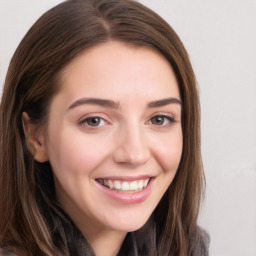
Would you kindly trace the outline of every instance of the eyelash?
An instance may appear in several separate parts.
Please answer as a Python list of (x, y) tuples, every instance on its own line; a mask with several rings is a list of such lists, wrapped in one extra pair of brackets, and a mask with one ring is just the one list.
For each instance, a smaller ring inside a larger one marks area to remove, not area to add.
[[(176, 121), (173, 117), (165, 114), (157, 114), (159, 115), (154, 115), (154, 116), (150, 118), (151, 123), (156, 126), (163, 127), (167, 126), (171, 123), (175, 123)], [(165, 123), (167, 120), (168, 124), (162, 124), (158, 125), (159, 124), (154, 124), (152, 123), (152, 119), (156, 118), (154, 119), (159, 118), (164, 119), (164, 123)]]
[[(95, 127), (99, 127), (105, 124), (106, 123), (108, 122), (103, 118), (99, 116), (88, 116), (90, 117), (86, 117), (86, 118), (81, 120), (79, 123), (80, 125), (84, 124), (89, 127), (93, 128)], [(94, 120), (92, 119), (97, 119), (101, 122), (100, 123), (104, 122), (104, 124), (98, 125), (89, 125), (88, 122)]]
[[(148, 122), (149, 122), (153, 125), (157, 127), (165, 127), (171, 124), (171, 123), (175, 123), (176, 121), (173, 117), (165, 114), (158, 114), (151, 117)], [(107, 122), (104, 118), (94, 115), (96, 116), (90, 116), (83, 119), (79, 122), (79, 125), (85, 125), (88, 127), (92, 129), (100, 127), (106, 124)], [(163, 119), (163, 123), (161, 124), (154, 124), (152, 120), (155, 119), (155, 121), (157, 117), (158, 118)], [(97, 124), (95, 125), (89, 124), (90, 121), (93, 121), (93, 119), (97, 121), (93, 123)], [(167, 122), (169, 123), (166, 123)]]

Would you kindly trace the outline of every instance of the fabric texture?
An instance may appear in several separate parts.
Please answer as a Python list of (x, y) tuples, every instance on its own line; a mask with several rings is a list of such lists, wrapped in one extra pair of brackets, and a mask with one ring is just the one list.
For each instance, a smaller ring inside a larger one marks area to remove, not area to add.
[(13, 253), (2, 249), (0, 247), (0, 256), (15, 256), (17, 255)]
[(191, 251), (189, 252), (189, 256), (207, 256), (209, 255), (209, 251), (210, 237), (208, 233), (204, 230), (199, 227), (196, 233), (193, 236), (190, 241), (191, 246), (192, 244)]
[[(189, 253), (189, 256), (208, 256), (209, 254), (209, 250), (210, 238), (207, 232), (204, 230), (200, 228), (198, 228), (197, 232), (194, 234), (190, 241), (190, 242), (193, 246), (192, 245), (191, 249)], [(0, 256), (19, 256), (15, 254), (6, 250), (0, 248)], [(136, 251), (137, 250), (133, 250), (133, 256), (139, 256)], [(76, 251), (74, 248), (74, 251), (70, 252), (70, 255), (76, 255)], [(88, 249), (86, 248), (85, 247), (86, 250), (85, 251)]]

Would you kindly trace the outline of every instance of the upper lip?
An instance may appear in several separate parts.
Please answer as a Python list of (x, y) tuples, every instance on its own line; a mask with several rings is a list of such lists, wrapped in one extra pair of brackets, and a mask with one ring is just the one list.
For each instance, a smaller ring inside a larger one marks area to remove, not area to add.
[(152, 175), (140, 175), (138, 176), (109, 176), (96, 178), (96, 180), (111, 180), (128, 181), (133, 181), (147, 179), (155, 177)]

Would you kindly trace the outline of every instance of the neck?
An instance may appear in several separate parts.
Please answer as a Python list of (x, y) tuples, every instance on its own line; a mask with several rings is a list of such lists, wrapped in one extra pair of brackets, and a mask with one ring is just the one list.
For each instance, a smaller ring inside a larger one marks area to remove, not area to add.
[(92, 233), (88, 236), (87, 234), (86, 236), (91, 245), (96, 256), (116, 256), (118, 253), (125, 238), (126, 234), (127, 233), (116, 231), (104, 230), (100, 230), (102, 231)]
[(94, 219), (87, 216), (77, 207), (71, 207), (66, 209), (63, 207), (64, 210), (69, 216), (90, 244), (96, 256), (116, 256), (119, 251), (127, 233), (128, 232), (114, 230), (107, 227), (100, 223)]
[(96, 256), (116, 256), (118, 253), (126, 236), (127, 232), (122, 231), (118, 231), (110, 229), (94, 221), (93, 219), (85, 218), (83, 213), (79, 211), (77, 212), (73, 211), (70, 215), (76, 225), (80, 230), (84, 236), (85, 236), (93, 250)]

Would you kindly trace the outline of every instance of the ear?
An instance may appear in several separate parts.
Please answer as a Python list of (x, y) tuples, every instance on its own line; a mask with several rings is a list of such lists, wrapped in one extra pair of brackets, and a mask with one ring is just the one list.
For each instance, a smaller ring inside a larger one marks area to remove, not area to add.
[(26, 112), (22, 112), (22, 119), (24, 134), (25, 134), (26, 144), (30, 152), (35, 160), (41, 163), (48, 161), (48, 155), (46, 149), (45, 136), (44, 131), (44, 127), (41, 126), (32, 121)]

